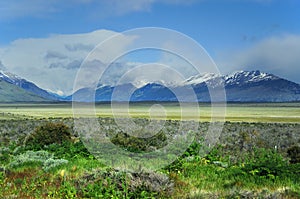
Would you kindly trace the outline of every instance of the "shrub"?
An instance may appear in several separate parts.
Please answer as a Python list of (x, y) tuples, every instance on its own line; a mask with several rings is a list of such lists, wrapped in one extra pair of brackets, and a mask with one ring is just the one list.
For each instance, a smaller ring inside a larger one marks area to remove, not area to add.
[(52, 169), (53, 168), (60, 166), (60, 165), (68, 163), (68, 161), (63, 159), (54, 159), (54, 155), (46, 151), (26, 151), (25, 153), (15, 156), (14, 158), (8, 165), (9, 168), (17, 168), (23, 166), (27, 164), (35, 164), (42, 165), (43, 170), (47, 171)]
[(127, 150), (133, 152), (144, 152), (153, 151), (160, 148), (164, 147), (167, 143), (167, 137), (164, 132), (160, 132), (151, 137), (147, 138), (142, 138), (131, 136), (126, 133), (120, 133), (116, 134), (112, 139), (111, 137), (111, 142), (116, 145), (126, 149)]
[(72, 135), (69, 127), (62, 123), (50, 123), (50, 122), (36, 128), (33, 133), (30, 134), (25, 140), (25, 145), (29, 147), (29, 148), (38, 149), (43, 149), (45, 145), (49, 145), (54, 143), (61, 144), (66, 141), (71, 141), (71, 139)]
[(193, 156), (199, 156), (203, 155), (201, 154), (201, 150), (203, 150), (203, 146), (202, 142), (198, 141), (200, 142), (194, 141), (186, 150), (182, 156), (182, 158)]
[(111, 169), (105, 170), (94, 170), (85, 174), (76, 182), (79, 195), (85, 198), (168, 198), (173, 191), (174, 185), (173, 181), (166, 175), (161, 173), (153, 172), (127, 172)]
[(261, 177), (269, 178), (273, 179), (277, 177), (284, 177), (288, 171), (288, 163), (280, 154), (275, 151), (261, 148), (254, 150), (254, 154), (250, 156), (246, 162), (244, 167), (241, 169), (244, 171), (248, 173), (248, 174), (255, 175)]
[(288, 148), (287, 152), (289, 159), (290, 157), (290, 162), (291, 164), (300, 163), (300, 147), (295, 145), (296, 146), (293, 146), (289, 148)]
[(0, 150), (0, 160), (1, 164), (2, 162), (4, 163), (8, 161), (10, 157), (10, 149), (7, 147), (1, 147)]
[(220, 161), (222, 159), (220, 149), (221, 151), (221, 146), (219, 145), (214, 147), (213, 147), (205, 157), (205, 158), (211, 162), (216, 161)]
[(75, 143), (67, 142), (63, 142), (62, 144), (58, 144), (54, 143), (49, 145), (44, 149), (46, 150), (53, 153), (56, 157), (61, 158), (67, 159), (69, 160), (82, 157), (89, 158), (93, 158), (93, 157), (89, 151), (87, 149), (82, 142), (83, 141), (80, 141)]
[(41, 164), (48, 159), (53, 158), (53, 154), (51, 154), (46, 151), (26, 151), (25, 153), (15, 156), (13, 160), (9, 163), (8, 167), (12, 168), (16, 168), (24, 165), (30, 163), (37, 163)]
[(50, 158), (46, 160), (45, 160), (43, 164), (43, 169), (46, 171), (48, 171), (52, 169), (68, 163), (68, 160), (62, 159), (56, 159)]

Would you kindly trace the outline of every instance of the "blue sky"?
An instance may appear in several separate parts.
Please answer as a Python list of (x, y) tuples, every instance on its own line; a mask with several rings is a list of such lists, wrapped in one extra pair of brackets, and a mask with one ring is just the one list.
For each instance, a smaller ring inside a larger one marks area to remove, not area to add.
[[(10, 0), (12, 1), (0, 1), (0, 67), (26, 78), (49, 90), (63, 94), (69, 94), (79, 65), (88, 52), (95, 45), (114, 33), (118, 33), (129, 29), (149, 26), (173, 29), (187, 35), (203, 46), (217, 64), (221, 73), (229, 73), (239, 70), (252, 70), (256, 69), (275, 74), (300, 83), (300, 11), (300, 1), (296, 0), (152, 0), (68, 0), (64, 1), (54, 0), (45, 1), (39, 0)], [(69, 54), (61, 49), (61, 42), (66, 46), (85, 46), (86, 52), (82, 51), (82, 55), (77, 54), (73, 51)], [(44, 59), (37, 60), (39, 56)]]

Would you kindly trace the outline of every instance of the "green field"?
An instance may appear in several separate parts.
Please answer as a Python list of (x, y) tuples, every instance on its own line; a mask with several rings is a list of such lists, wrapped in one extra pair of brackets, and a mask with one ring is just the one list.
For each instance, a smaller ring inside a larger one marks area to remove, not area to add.
[[(225, 118), (226, 121), (237, 122), (291, 122), (295, 123), (300, 122), (300, 103), (245, 103), (239, 104), (235, 103), (227, 104)], [(59, 103), (57, 104), (0, 104), (0, 119), (17, 118), (41, 118), (62, 117), (64, 118), (69, 117), (73, 117), (72, 104), (70, 103)], [(149, 117), (149, 111), (152, 105), (149, 103), (136, 103), (130, 105), (129, 113), (133, 117)], [(165, 111), (168, 119), (175, 119), (179, 120), (182, 119), (181, 114), (181, 109), (179, 105), (174, 103), (161, 103)], [(96, 104), (96, 114), (100, 117), (112, 117), (113, 115), (110, 104)], [(211, 108), (209, 104), (199, 104), (199, 110), (200, 114), (199, 121), (211, 121)], [(195, 107), (187, 106), (185, 110), (186, 116), (184, 119), (194, 119)], [(128, 111), (122, 104), (118, 109), (115, 109), (115, 116), (123, 117)], [(161, 111), (154, 112), (154, 117), (158, 119), (162, 119)], [(220, 120), (219, 116), (218, 114), (216, 120)]]
[[(136, 124), (145, 125), (149, 120), (139, 118), (147, 118), (164, 119), (163, 109), (151, 110), (153, 103), (138, 103), (130, 104), (129, 112), (123, 103), (113, 111), (110, 104), (96, 104), (95, 109), (96, 115), (101, 123), (100, 136), (105, 130), (105, 135), (109, 136), (110, 142), (102, 142), (96, 139), (98, 134), (90, 134), (88, 127), (87, 134), (96, 136), (84, 143), (84, 137), (79, 137), (74, 126), (72, 103), (24, 104), (0, 104), (0, 198), (122, 198), (126, 199), (137, 198), (275, 198), (300, 199), (300, 103), (269, 103), (227, 104), (227, 108), (224, 126), (217, 144), (212, 147), (205, 142), (205, 132), (211, 119), (211, 108), (209, 104), (199, 104), (200, 117), (195, 119), (201, 121), (190, 146), (184, 148), (181, 154), (175, 156), (164, 151), (164, 147), (170, 145), (175, 152), (181, 150), (181, 140), (176, 137), (181, 118), (181, 109), (179, 105), (174, 103), (165, 103), (161, 104), (166, 114), (166, 118), (171, 120), (166, 121), (166, 131), (162, 131), (149, 138), (131, 136), (124, 130), (119, 128), (112, 117), (125, 117), (128, 112), (135, 120)], [(136, 162), (141, 162), (140, 157), (146, 158), (147, 163), (156, 165), (158, 161), (153, 159), (155, 152), (161, 152), (163, 160), (170, 158), (175, 161), (154, 171), (139, 166)], [(129, 157), (135, 162), (136, 169), (123, 171), (117, 165), (125, 164), (124, 156), (118, 156), (117, 147), (135, 154)], [(186, 103), (186, 119), (194, 119), (196, 107)], [(105, 164), (111, 157), (118, 158), (111, 166)], [(83, 104), (78, 110), (86, 113), (87, 104)], [(217, 120), (221, 120), (221, 116), (217, 114)]]

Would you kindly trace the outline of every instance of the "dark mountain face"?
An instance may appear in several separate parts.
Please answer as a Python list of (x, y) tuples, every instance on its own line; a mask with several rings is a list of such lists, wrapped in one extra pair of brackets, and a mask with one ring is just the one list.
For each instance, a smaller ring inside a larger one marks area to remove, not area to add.
[(294, 83), (283, 79), (275, 79), (273, 80), (265, 80), (258, 82), (253, 82), (241, 85), (230, 85), (225, 87), (227, 95), (227, 99), (228, 101), (255, 102), (279, 102), (300, 101), (300, 85)]
[(131, 101), (177, 101), (176, 98), (175, 94), (168, 88), (166, 86), (155, 83), (150, 83), (137, 90), (132, 94)]
[[(149, 83), (139, 88), (137, 88), (130, 84), (119, 85), (115, 87), (103, 86), (98, 88), (95, 93), (95, 101), (108, 101), (112, 100), (117, 101), (129, 101), (128, 92), (131, 96), (130, 101), (190, 101), (194, 101), (194, 97), (190, 96), (193, 92), (196, 96), (198, 102), (207, 102), (211, 101), (210, 95), (208, 87), (213, 90), (219, 89), (224, 86), (226, 93), (227, 101), (238, 102), (279, 102), (300, 101), (300, 85), (290, 81), (278, 77), (274, 75), (257, 71), (242, 71), (224, 76), (213, 74), (204, 74), (191, 77), (183, 82), (170, 86), (164, 85), (157, 83)], [(84, 90), (80, 90), (75, 93), (83, 95), (87, 95), (87, 93), (84, 94)], [(111, 97), (115, 88), (118, 88), (113, 99)]]
[(29, 92), (33, 93), (41, 97), (51, 100), (58, 100), (60, 99), (56, 96), (48, 92), (47, 91), (40, 88), (34, 84), (30, 82), (29, 82), (26, 80), (23, 79), (18, 82), (18, 86)]
[(47, 101), (55, 101), (59, 100), (59, 97), (55, 96), (55, 95), (48, 92), (47, 91), (40, 88), (33, 83), (28, 81), (13, 74), (12, 73), (0, 71), (0, 80), (16, 86), (24, 90), (33, 95), (37, 95), (38, 97), (42, 98)]
[(259, 71), (245, 72), (242, 71), (234, 74), (229, 77), (225, 80), (225, 87), (227, 95), (227, 101), (254, 102), (279, 102), (300, 101), (300, 85), (290, 81), (283, 79), (271, 74), (263, 73)]
[(0, 78), (0, 102), (35, 102), (48, 101), (50, 100), (41, 97), (32, 93), (28, 92), (25, 90), (13, 84), (9, 83), (5, 81)]
[(83, 88), (77, 91), (72, 95), (65, 98), (52, 94), (40, 88), (34, 84), (24, 79), (10, 73), (0, 71), (0, 101), (4, 102), (37, 101), (55, 101), (60, 100), (71, 101), (74, 95), (76, 101), (89, 102), (98, 101), (96, 102), (107, 101), (183, 101), (190, 102), (192, 101), (207, 102), (211, 101), (209, 90), (216, 91), (224, 86), (226, 93), (226, 100), (232, 102), (281, 102), (300, 101), (300, 85), (274, 75), (257, 71), (242, 71), (223, 76), (215, 74), (202, 74), (188, 78), (187, 80), (170, 85), (165, 85), (161, 83), (149, 83), (139, 88), (130, 83), (115, 86), (99, 85), (97, 89)]

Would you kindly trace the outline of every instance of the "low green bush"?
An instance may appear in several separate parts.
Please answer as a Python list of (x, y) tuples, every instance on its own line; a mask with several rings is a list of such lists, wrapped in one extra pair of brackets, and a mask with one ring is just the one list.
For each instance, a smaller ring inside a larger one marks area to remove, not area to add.
[(289, 159), (290, 157), (290, 162), (291, 164), (300, 163), (300, 146), (294, 145), (295, 146), (290, 146), (292, 147), (288, 148), (287, 152)]
[(110, 139), (112, 143), (125, 149), (132, 152), (146, 152), (153, 151), (157, 149), (161, 148), (167, 145), (167, 137), (164, 132), (160, 132), (151, 137), (147, 138), (143, 138), (131, 136), (126, 133), (119, 133)]
[(49, 122), (36, 128), (33, 133), (29, 134), (25, 140), (25, 144), (28, 148), (33, 149), (42, 149), (46, 146), (54, 143), (58, 144), (62, 144), (62, 143), (67, 141), (71, 141), (72, 136), (71, 131), (69, 127), (62, 123), (53, 123)]
[(25, 153), (15, 156), (14, 157), (12, 161), (8, 164), (8, 168), (16, 168), (21, 167), (27, 165), (33, 165), (42, 166), (43, 170), (48, 171), (63, 164), (69, 163), (67, 162), (69, 161), (62, 159), (54, 159), (54, 155), (46, 151), (26, 151)]
[(83, 175), (76, 183), (79, 196), (86, 198), (140, 198), (168, 198), (172, 192), (174, 187), (173, 181), (166, 175), (161, 173), (153, 172), (127, 172), (110, 169), (106, 170), (94, 170)]
[(249, 174), (261, 177), (267, 178), (274, 179), (278, 177), (284, 177), (289, 172), (288, 169), (288, 160), (284, 159), (282, 155), (275, 151), (270, 149), (258, 148), (259, 149), (254, 149), (252, 154), (249, 155), (247, 160), (242, 168), (242, 170)]
[(62, 159), (56, 159), (50, 158), (46, 160), (45, 160), (43, 164), (43, 169), (46, 171), (48, 171), (54, 168), (56, 168), (60, 166), (68, 163), (68, 160)]
[(75, 142), (75, 143), (66, 141), (68, 142), (64, 142), (61, 144), (54, 143), (44, 147), (44, 149), (54, 154), (56, 157), (61, 158), (67, 159), (69, 160), (84, 157), (82, 158), (87, 158), (94, 159), (94, 157), (87, 149), (82, 142), (82, 141)]
[(6, 163), (10, 158), (11, 154), (10, 154), (11, 152), (9, 148), (7, 147), (1, 147), (0, 150), (0, 162), (2, 163)]

